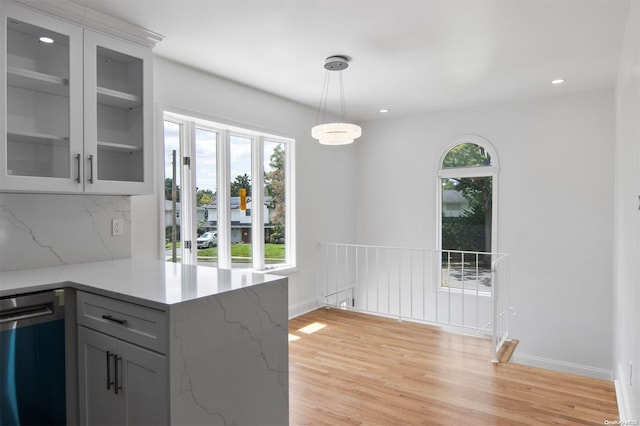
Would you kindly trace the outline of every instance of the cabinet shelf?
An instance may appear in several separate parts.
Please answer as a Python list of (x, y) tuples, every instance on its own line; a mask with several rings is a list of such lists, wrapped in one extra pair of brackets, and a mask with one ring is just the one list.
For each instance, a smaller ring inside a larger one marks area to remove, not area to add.
[(7, 67), (7, 84), (10, 86), (37, 91), (60, 96), (69, 96), (69, 80), (65, 78), (53, 75), (46, 74), (21, 68), (13, 67)]
[(120, 108), (131, 108), (141, 106), (141, 101), (139, 96), (103, 87), (97, 87), (97, 95), (98, 103)]
[(69, 138), (54, 135), (35, 133), (36, 132), (13, 131), (9, 131), (7, 134), (7, 139), (9, 142), (26, 143), (36, 144), (53, 145), (57, 146), (62, 145), (67, 145), (69, 142)]
[(124, 144), (98, 141), (97, 144), (99, 150), (109, 151), (116, 152), (142, 152), (142, 148), (138, 146), (128, 144)]

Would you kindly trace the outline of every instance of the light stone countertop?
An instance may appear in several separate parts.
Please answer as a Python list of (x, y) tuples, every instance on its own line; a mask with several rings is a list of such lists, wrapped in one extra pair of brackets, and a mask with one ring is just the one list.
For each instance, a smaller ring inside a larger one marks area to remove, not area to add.
[(140, 259), (114, 260), (4, 272), (0, 273), (0, 297), (65, 287), (70, 287), (129, 302), (165, 310), (169, 306), (196, 299), (284, 279), (283, 277), (240, 270), (228, 270), (209, 267)]

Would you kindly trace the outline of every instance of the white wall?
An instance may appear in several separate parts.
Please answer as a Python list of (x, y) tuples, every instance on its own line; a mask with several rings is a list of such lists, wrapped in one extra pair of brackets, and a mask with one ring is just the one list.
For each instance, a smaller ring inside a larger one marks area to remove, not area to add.
[[(640, 257), (640, 213), (638, 209), (638, 194), (640, 194), (640, 8), (637, 2), (631, 2), (616, 91), (616, 132), (615, 182), (614, 263), (614, 358), (613, 362), (614, 376), (617, 381), (619, 393), (618, 398), (622, 420), (640, 420), (640, 316), (638, 312), (640, 308), (640, 270), (638, 264)], [(629, 363), (633, 363), (633, 382), (630, 386), (631, 368)]]
[(600, 377), (609, 378), (611, 373), (613, 185), (614, 105), (613, 89), (597, 91), (497, 105), (490, 105), (364, 123), (362, 140), (357, 144), (357, 243), (366, 244), (435, 248), (437, 163), (442, 151), (460, 134), (477, 134), (489, 140), (497, 150), (500, 163), (498, 250), (510, 254), (511, 302), (519, 311), (512, 321), (512, 336), (520, 340), (515, 361)]
[[(154, 64), (154, 96), (157, 104), (180, 109), (181, 112), (190, 112), (215, 121), (243, 126), (295, 139), (297, 232), (297, 271), (289, 275), (289, 303), (291, 316), (316, 306), (319, 298), (315, 288), (315, 273), (317, 242), (322, 240), (339, 241), (352, 241), (354, 237), (354, 205), (355, 171), (353, 167), (355, 150), (353, 146), (331, 147), (319, 145), (310, 135), (310, 128), (315, 125), (316, 113), (313, 109), (206, 74), (157, 57)], [(159, 240), (155, 236), (160, 228), (160, 186), (163, 180), (159, 174), (156, 195), (144, 197), (132, 197), (133, 239), (133, 257), (158, 258)], [(157, 131), (155, 142), (155, 150), (162, 150), (162, 133)], [(162, 167), (158, 165), (156, 171), (162, 173)]]

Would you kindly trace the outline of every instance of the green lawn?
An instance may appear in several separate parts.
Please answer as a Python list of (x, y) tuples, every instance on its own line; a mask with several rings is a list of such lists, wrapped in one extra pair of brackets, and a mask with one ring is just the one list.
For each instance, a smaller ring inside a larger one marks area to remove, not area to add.
[[(241, 243), (231, 245), (232, 262), (237, 263), (251, 263), (252, 248), (252, 244), (242, 243)], [(285, 244), (279, 244), (265, 243), (265, 263), (283, 263), (285, 260)], [(217, 261), (218, 255), (218, 247), (213, 248), (199, 249), (198, 252), (198, 259), (202, 261)]]
[[(167, 250), (171, 250), (172, 246), (172, 243), (168, 242), (166, 243), (165, 244), (165, 249)], [(181, 247), (181, 242), (179, 241), (177, 242), (176, 243), (176, 247), (179, 248)]]

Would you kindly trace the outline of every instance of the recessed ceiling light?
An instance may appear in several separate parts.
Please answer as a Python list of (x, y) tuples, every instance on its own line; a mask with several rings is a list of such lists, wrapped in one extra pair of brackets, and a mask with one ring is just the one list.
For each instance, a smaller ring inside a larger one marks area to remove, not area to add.
[(380, 109), (379, 112), (382, 113), (386, 113), (390, 111), (387, 109)]
[(44, 36), (43, 36), (39, 38), (40, 42), (48, 44), (54, 43), (54, 40), (52, 38)]
[(563, 79), (553, 79), (551, 83), (555, 85), (558, 85), (563, 83), (566, 81)]

